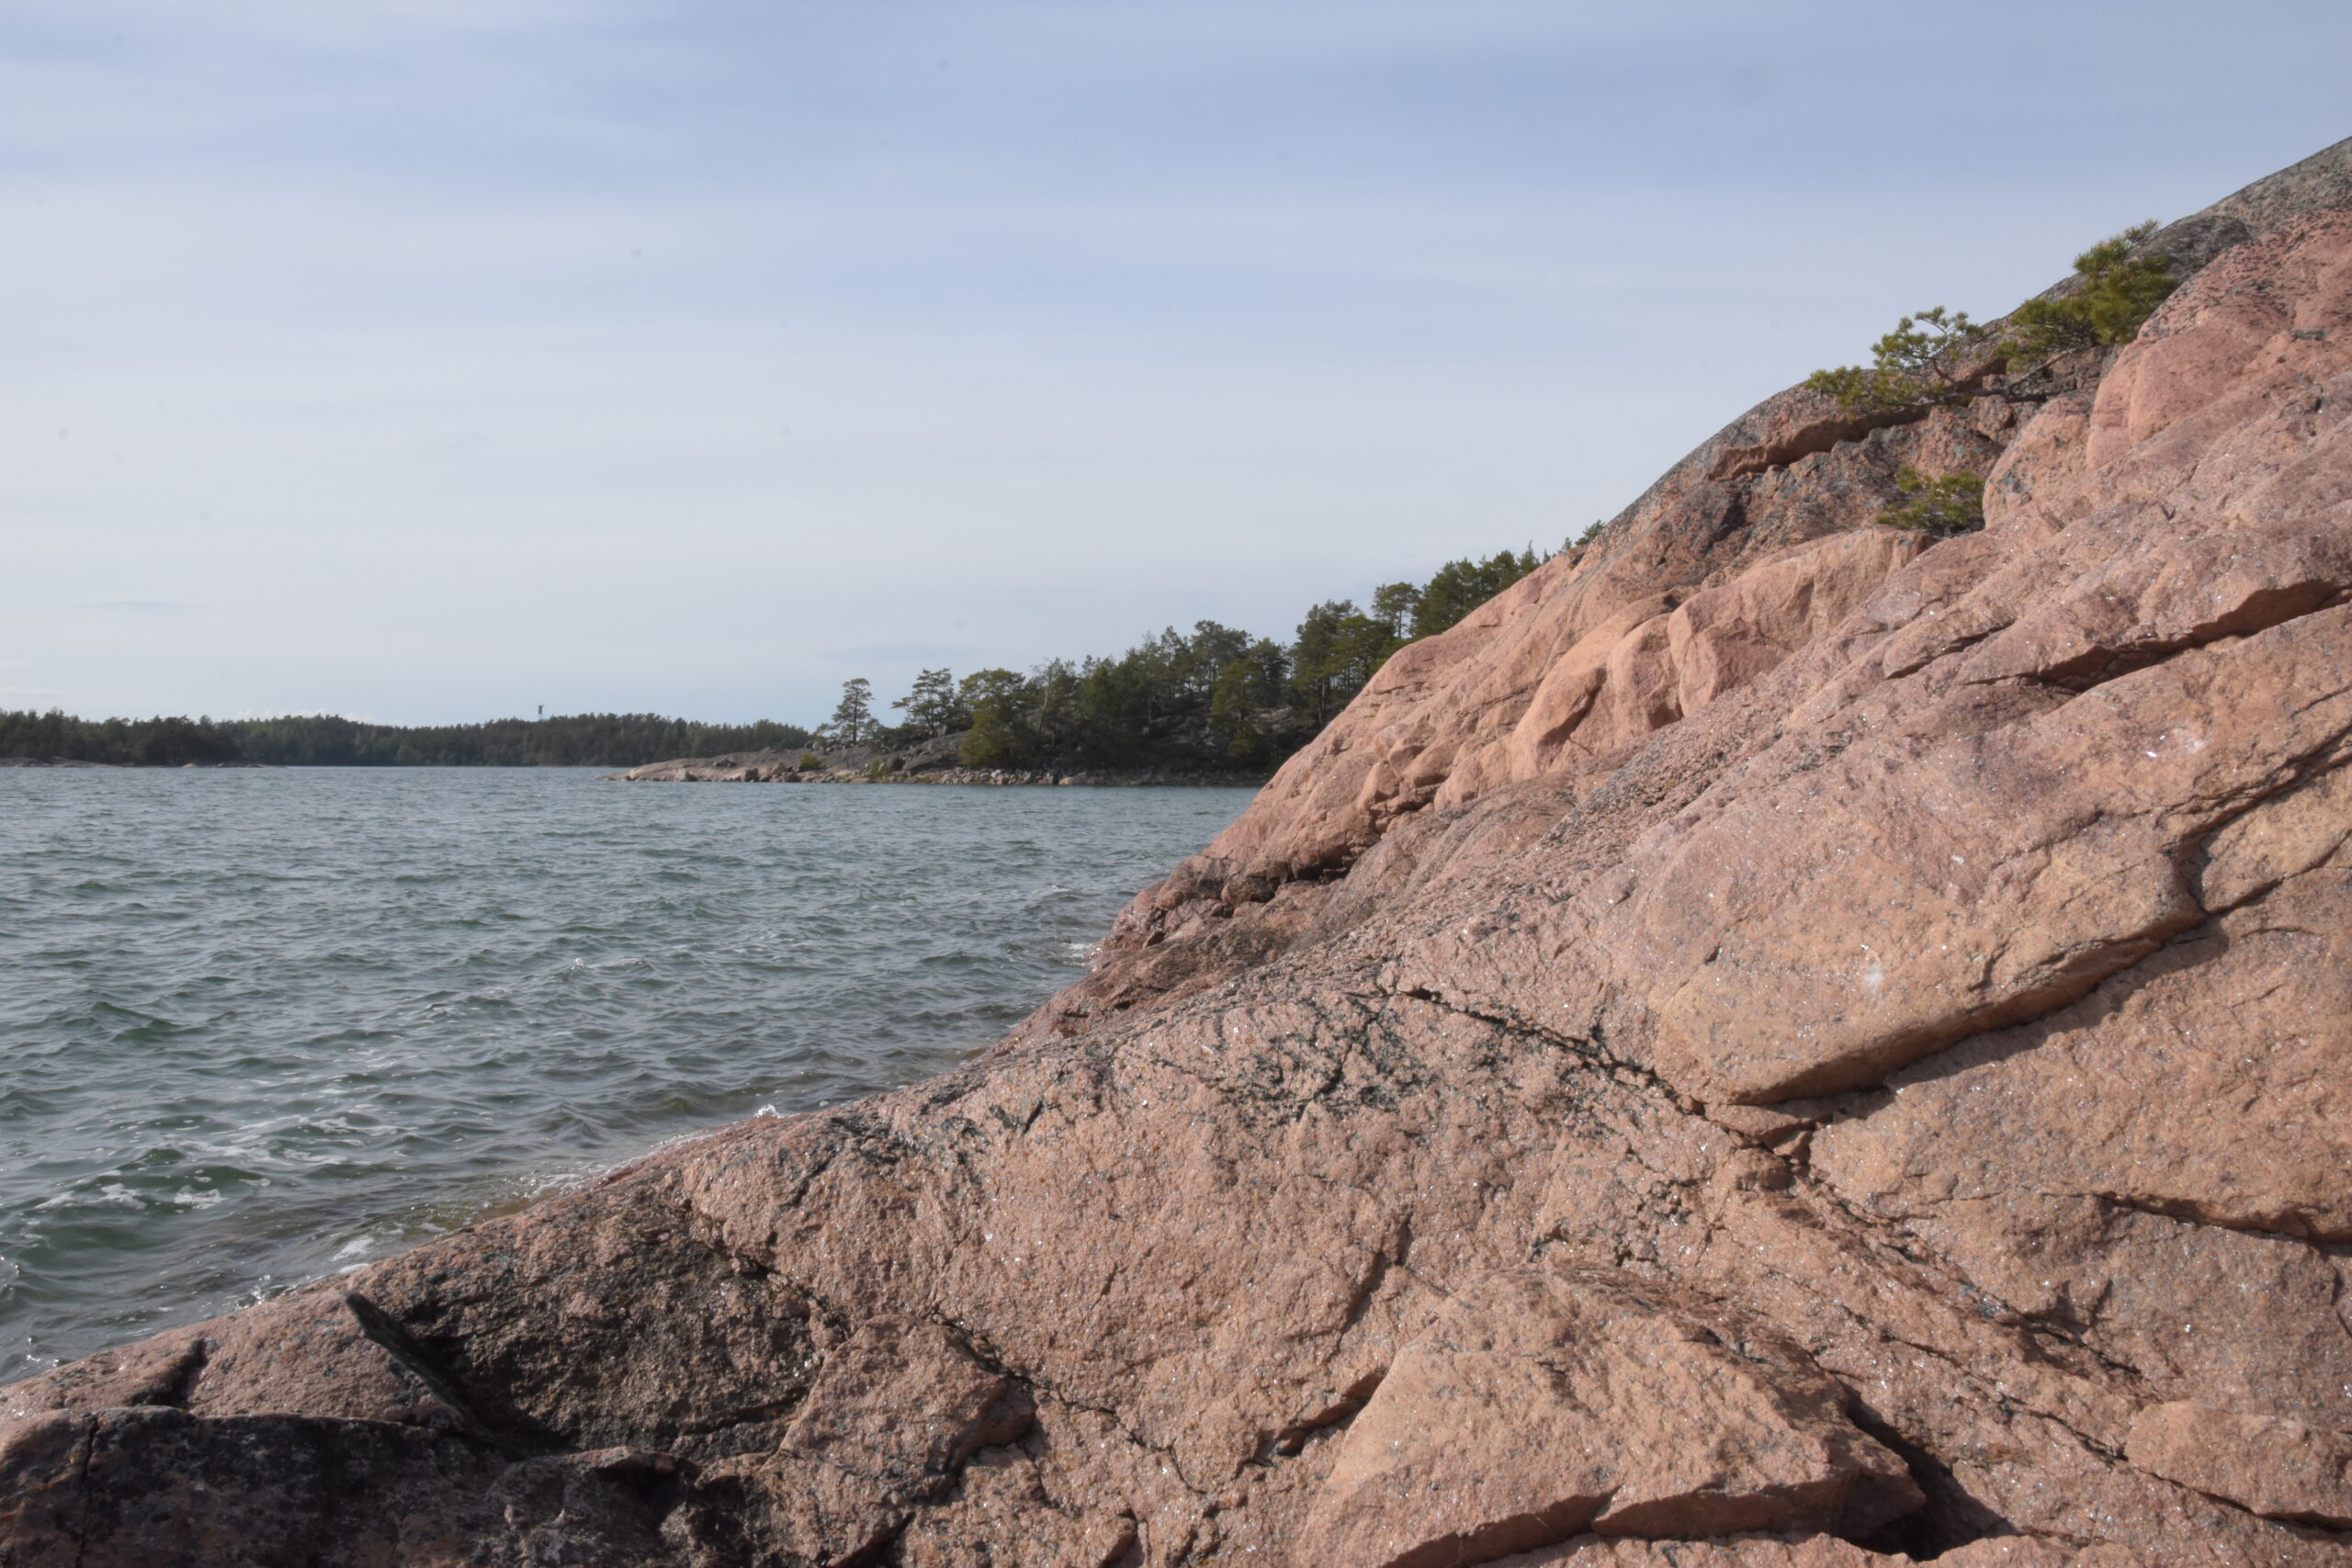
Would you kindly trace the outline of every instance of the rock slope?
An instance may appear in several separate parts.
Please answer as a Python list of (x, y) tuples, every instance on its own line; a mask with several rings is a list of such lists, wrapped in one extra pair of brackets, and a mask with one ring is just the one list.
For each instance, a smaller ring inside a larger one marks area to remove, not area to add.
[[(1596, 541), (1397, 660), (1216, 846), (1129, 910), (1105, 968), (981, 1063), (822, 1115), (738, 1125), (566, 1195), (223, 1320), (174, 1332), (0, 1391), (0, 1563), (1146, 1564), (1272, 1562), (1392, 1568), (1950, 1564), (2344, 1564), (2352, 1551), (2352, 142), (2177, 227), (2199, 270), (2131, 345), (1921, 420), (1863, 430), (1785, 393), (1699, 449)], [(1932, 546), (1870, 525), (1897, 462), (1991, 468), (1985, 530)]]

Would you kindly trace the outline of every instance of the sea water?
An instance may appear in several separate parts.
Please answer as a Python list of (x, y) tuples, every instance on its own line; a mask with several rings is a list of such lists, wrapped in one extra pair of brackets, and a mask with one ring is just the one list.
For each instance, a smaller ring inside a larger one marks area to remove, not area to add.
[(1125, 899), (1216, 834), (1248, 801), (1244, 790), (617, 784), (577, 770), (0, 770), (0, 1382), (264, 1297), (576, 1183), (665, 1143), (733, 1118), (810, 1110), (903, 1084), (964, 1060), (1071, 979)]

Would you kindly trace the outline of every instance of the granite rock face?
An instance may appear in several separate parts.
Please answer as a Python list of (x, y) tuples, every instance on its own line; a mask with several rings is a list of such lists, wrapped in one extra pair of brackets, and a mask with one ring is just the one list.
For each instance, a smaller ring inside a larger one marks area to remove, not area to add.
[(1587, 1533), (1699, 1539), (1746, 1530), (1867, 1533), (1920, 1506), (1925, 1498), (1900, 1460), (1847, 1418), (1845, 1391), (1799, 1348), (1704, 1301), (1684, 1301), (1615, 1269), (1534, 1268), (1485, 1275), (1460, 1292), (1397, 1355), (1377, 1390), (1350, 1426), (1294, 1551), (1295, 1559), (1397, 1568), (1452, 1568)]
[[(1960, 1568), (2352, 1562), (2352, 144), (2200, 216), (2204, 265), (2132, 344), (1914, 423), (1861, 429), (1788, 393), (1709, 442), (1600, 538), (1393, 664), (1211, 851), (1131, 909), (1107, 966), (986, 1060), (822, 1115), (750, 1122), (316, 1288), (0, 1390), (0, 1564), (435, 1563), (1297, 1565), (1847, 1568), (1928, 1556)], [(1989, 468), (1987, 529), (1936, 544), (1871, 526), (1895, 463)]]
[[(1977, 375), (1978, 395), (1962, 406), (1872, 419), (1844, 416), (1828, 399), (1799, 387), (1765, 400), (1677, 464), (1587, 547), (1564, 554), (1448, 632), (1401, 650), (1317, 740), (1291, 760), (1238, 823), (1132, 905), (1101, 949), (1097, 973), (1025, 1024), (1021, 1039), (1075, 1033), (1137, 1005), (1197, 989), (1356, 919), (1369, 901), (1393, 901), (1396, 881), (1449, 858), (1424, 851), (1425, 837), (1474, 803), (1489, 802), (1488, 836), (1549, 821), (1550, 804), (1523, 809), (1510, 785), (1543, 779), (1561, 799), (1591, 793), (1656, 731), (1756, 680), (1845, 616), (1918, 544), (1868, 525), (1901, 498), (1894, 481), (1905, 463), (1933, 476), (1964, 470), (1988, 476), (1994, 516), (2077, 472), (2092, 402), (2113, 351), (2082, 351), (2029, 373)], [(2352, 141), (2344, 141), (2162, 230), (2144, 246), (2192, 272), (2255, 235), (2352, 197)], [(2155, 374), (2188, 396), (2197, 375), (2158, 357)]]

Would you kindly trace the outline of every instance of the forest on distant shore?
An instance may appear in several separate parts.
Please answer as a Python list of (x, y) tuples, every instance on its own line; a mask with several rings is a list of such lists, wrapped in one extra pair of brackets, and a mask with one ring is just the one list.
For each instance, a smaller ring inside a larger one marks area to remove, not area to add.
[(966, 767), (1000, 769), (1069, 768), (1153, 773), (1266, 773), (1317, 734), (1400, 647), (1446, 629), (1542, 563), (1532, 548), (1447, 563), (1425, 584), (1396, 582), (1376, 588), (1368, 611), (1349, 601), (1324, 602), (1310, 609), (1286, 645), (1204, 620), (1186, 633), (1169, 628), (1114, 659), (1047, 661), (1026, 673), (987, 669), (956, 680), (949, 670), (924, 671), (909, 694), (890, 705), (906, 717), (896, 726), (883, 724), (873, 711), (869, 683), (854, 680), (818, 739), (901, 749), (929, 738), (960, 737), (954, 760)]
[(766, 720), (741, 726), (706, 724), (647, 714), (594, 714), (407, 728), (323, 715), (217, 720), (208, 717), (84, 720), (62, 713), (0, 710), (0, 757), (141, 766), (254, 764), (283, 766), (583, 766), (626, 768), (662, 760), (760, 750), (856, 750), (878, 756), (960, 735), (955, 759), (968, 767), (1019, 768), (1064, 765), (1144, 772), (1264, 773), (1311, 739), (1400, 646), (1443, 630), (1542, 563), (1532, 549), (1448, 562), (1428, 582), (1383, 584), (1367, 610), (1346, 599), (1314, 605), (1285, 644), (1204, 620), (1189, 635), (1170, 628), (1116, 657), (1049, 660), (1025, 674), (989, 669), (957, 679), (946, 669), (924, 671), (908, 694), (888, 705), (904, 718), (890, 723), (876, 711), (870, 681), (852, 680), (831, 720), (813, 728)]
[(302, 716), (238, 720), (176, 717), (85, 720), (63, 714), (0, 710), (0, 758), (33, 758), (126, 765), (170, 766), (241, 763), (290, 766), (631, 766), (677, 756), (798, 747), (810, 740), (808, 728), (765, 721), (740, 726), (705, 724), (649, 714), (594, 714), (430, 727), (381, 726), (333, 716)]

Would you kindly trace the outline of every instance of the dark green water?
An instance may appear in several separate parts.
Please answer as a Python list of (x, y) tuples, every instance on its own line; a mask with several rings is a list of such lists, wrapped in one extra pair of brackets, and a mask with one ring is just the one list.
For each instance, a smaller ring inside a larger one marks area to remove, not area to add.
[(0, 1381), (334, 1271), (555, 1189), (720, 1121), (836, 1103), (951, 1066), (1082, 971), (1084, 952), (1128, 897), (1209, 839), (1247, 803), (1248, 791), (618, 784), (570, 770), (10, 771), (0, 771)]

